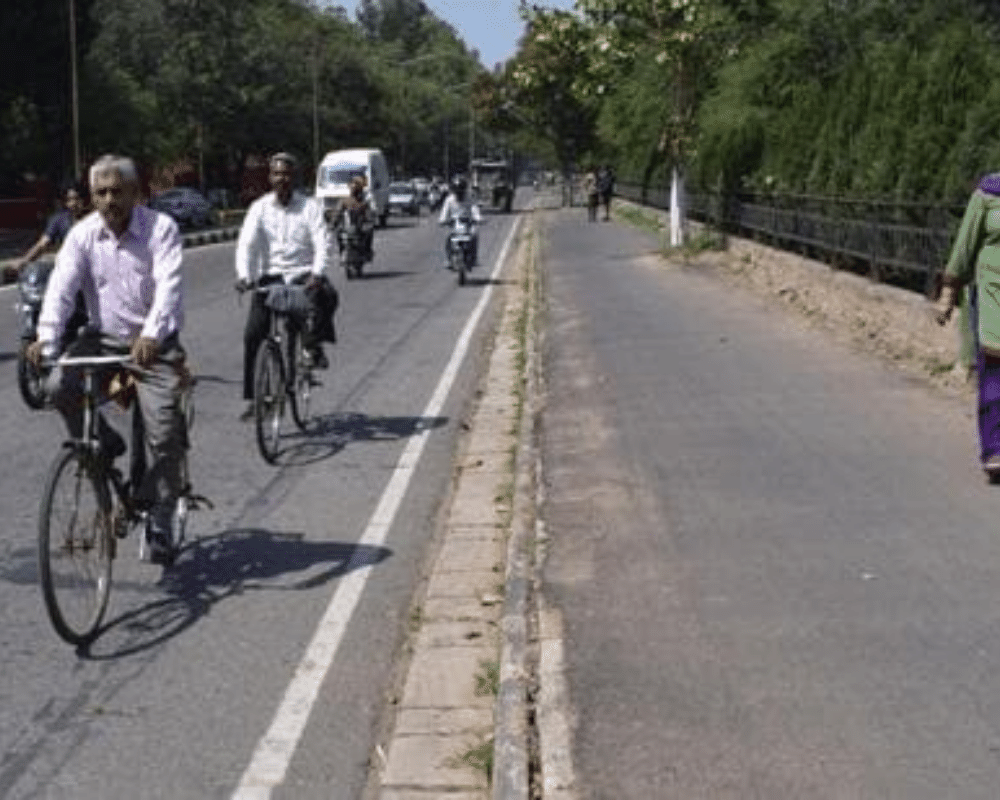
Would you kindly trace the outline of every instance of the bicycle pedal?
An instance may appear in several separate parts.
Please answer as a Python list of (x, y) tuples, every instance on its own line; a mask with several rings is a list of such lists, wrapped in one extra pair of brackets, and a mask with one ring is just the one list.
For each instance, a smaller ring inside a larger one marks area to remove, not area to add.
[(203, 508), (214, 509), (215, 507), (211, 500), (203, 495), (195, 494), (187, 494), (191, 509), (199, 510)]

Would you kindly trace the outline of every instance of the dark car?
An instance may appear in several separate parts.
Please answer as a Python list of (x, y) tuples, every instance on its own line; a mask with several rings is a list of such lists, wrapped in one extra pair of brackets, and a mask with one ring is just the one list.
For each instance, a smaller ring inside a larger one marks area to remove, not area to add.
[(420, 209), (420, 199), (419, 194), (413, 184), (409, 182), (396, 182), (389, 185), (388, 198), (388, 205), (390, 213), (403, 213), (415, 216), (419, 215)]
[(158, 194), (150, 200), (149, 206), (154, 209), (165, 213), (173, 218), (181, 229), (200, 228), (208, 226), (212, 221), (212, 207), (210, 202), (197, 190), (187, 187), (174, 187)]

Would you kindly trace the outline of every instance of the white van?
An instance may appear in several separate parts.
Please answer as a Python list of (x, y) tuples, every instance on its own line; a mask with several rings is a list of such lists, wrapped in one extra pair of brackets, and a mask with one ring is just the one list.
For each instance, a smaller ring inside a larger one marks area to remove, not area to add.
[(323, 202), (325, 210), (334, 208), (340, 201), (349, 196), (349, 184), (354, 177), (362, 175), (367, 179), (370, 202), (383, 227), (386, 223), (388, 212), (388, 202), (389, 180), (385, 157), (380, 149), (349, 149), (330, 152), (324, 157), (317, 171), (315, 196)]

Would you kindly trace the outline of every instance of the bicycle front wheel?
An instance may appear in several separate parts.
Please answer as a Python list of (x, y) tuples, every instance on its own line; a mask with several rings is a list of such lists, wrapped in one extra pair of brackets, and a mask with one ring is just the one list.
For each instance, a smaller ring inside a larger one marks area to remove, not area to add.
[(267, 339), (261, 346), (256, 356), (254, 378), (254, 404), (256, 435), (259, 451), (266, 462), (274, 464), (279, 454), (282, 434), (282, 427), (285, 411), (286, 387), (283, 364), (280, 349), (276, 342)]
[(312, 368), (306, 364), (306, 353), (297, 334), (292, 340), (292, 348), (296, 362), (289, 389), (289, 398), (293, 420), (300, 431), (306, 433), (313, 416), (311, 405), (313, 387), (317, 385)]
[(40, 505), (38, 539), (39, 575), (46, 608), (54, 628), (59, 636), (70, 644), (81, 645), (91, 641), (96, 634), (106, 609), (110, 593), (114, 540), (112, 529), (112, 505), (107, 486), (95, 473), (88, 457), (78, 449), (65, 448), (50, 467)]

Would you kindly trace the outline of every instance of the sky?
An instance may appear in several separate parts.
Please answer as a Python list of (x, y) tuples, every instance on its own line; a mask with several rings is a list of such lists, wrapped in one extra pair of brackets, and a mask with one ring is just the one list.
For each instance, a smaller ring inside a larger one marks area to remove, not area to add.
[[(524, 31), (524, 24), (519, 15), (519, 0), (425, 0), (428, 7), (440, 18), (454, 27), (469, 49), (479, 50), (481, 63), (491, 71), (496, 63), (508, 60), (516, 53), (518, 42)], [(541, 4), (547, 7), (573, 9), (574, 0), (544, 0)], [(356, 0), (339, 0), (353, 20), (357, 4)]]

